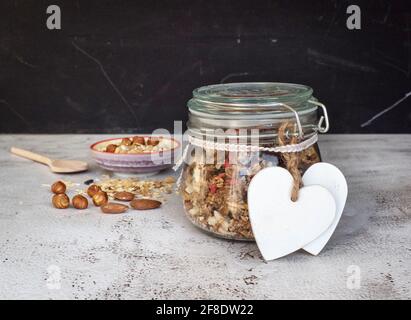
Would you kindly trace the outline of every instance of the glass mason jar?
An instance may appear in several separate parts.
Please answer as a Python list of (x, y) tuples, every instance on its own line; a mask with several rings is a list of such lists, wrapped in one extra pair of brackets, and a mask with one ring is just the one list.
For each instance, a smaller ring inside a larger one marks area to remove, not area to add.
[[(321, 161), (320, 153), (316, 142), (317, 132), (326, 132), (328, 128), (328, 120), (325, 107), (312, 96), (313, 90), (308, 86), (284, 83), (233, 83), (206, 86), (193, 90), (193, 97), (188, 103), (189, 114), (188, 129), (189, 141), (184, 157), (184, 165), (180, 180), (180, 192), (183, 198), (186, 215), (198, 227), (220, 237), (239, 240), (254, 240), (248, 214), (247, 190), (252, 177), (263, 168), (271, 166), (281, 166), (287, 168), (297, 180), (311, 164)], [(301, 147), (299, 152), (285, 153), (276, 150), (289, 145)], [(318, 119), (318, 106), (323, 108), (324, 116)], [(296, 180), (297, 191), (300, 182)]]

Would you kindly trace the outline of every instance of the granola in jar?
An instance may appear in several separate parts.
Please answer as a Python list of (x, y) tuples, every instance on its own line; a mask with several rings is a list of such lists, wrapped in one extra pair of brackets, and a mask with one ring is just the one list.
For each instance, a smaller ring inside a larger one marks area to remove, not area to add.
[[(188, 134), (198, 140), (204, 139), (204, 144), (197, 144), (190, 140), (188, 156), (185, 162), (181, 177), (180, 192), (182, 196), (186, 215), (194, 225), (219, 237), (238, 240), (254, 240), (248, 213), (247, 192), (250, 181), (259, 171), (267, 167), (280, 166), (288, 169), (292, 174), (300, 177), (309, 166), (321, 160), (315, 137), (322, 127), (318, 124), (316, 99), (311, 96), (312, 89), (302, 85), (274, 83), (236, 83), (202, 87), (193, 92), (194, 97), (188, 103), (189, 111)], [(274, 152), (277, 146), (308, 142), (308, 140), (314, 141), (297, 152), (291, 153)], [(232, 137), (242, 149), (233, 151), (229, 148)], [(222, 141), (222, 149), (213, 149), (214, 141)], [(253, 140), (254, 135), (258, 137), (257, 146)]]
[[(253, 154), (245, 161), (236, 161), (232, 165), (228, 160), (223, 164), (207, 164), (198, 158), (185, 166), (183, 174), (181, 189), (186, 213), (190, 220), (197, 226), (205, 230), (226, 238), (242, 240), (254, 240), (248, 214), (247, 197), (248, 185), (255, 174), (263, 168), (280, 165), (285, 167), (281, 155), (264, 152), (258, 152)], [(309, 150), (300, 154), (301, 159), (307, 159), (315, 154), (315, 158), (310, 160), (310, 164), (320, 161), (320, 157), (314, 147)], [(302, 174), (307, 167), (307, 162), (301, 162), (300, 170)]]

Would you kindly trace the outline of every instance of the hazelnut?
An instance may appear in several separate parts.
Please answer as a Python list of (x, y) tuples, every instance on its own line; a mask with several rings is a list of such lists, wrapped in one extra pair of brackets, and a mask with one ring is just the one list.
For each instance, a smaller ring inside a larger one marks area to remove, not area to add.
[(108, 201), (108, 197), (106, 192), (102, 191), (98, 191), (92, 198), (93, 202), (95, 206), (100, 206), (105, 205)]
[(90, 186), (89, 187), (87, 190), (87, 194), (92, 198), (97, 192), (101, 191), (101, 188), (97, 185), (94, 184)]
[(58, 181), (54, 183), (53, 183), (51, 187), (51, 191), (56, 194), (62, 194), (66, 192), (66, 186), (62, 181)]
[(60, 193), (62, 194), (55, 194), (52, 198), (52, 203), (55, 208), (62, 209), (68, 208), (70, 203), (69, 197), (64, 193)]
[(117, 149), (117, 145), (113, 144), (109, 144), (106, 148), (106, 152), (111, 153), (115, 153), (116, 149)]
[(79, 209), (86, 209), (88, 206), (88, 199), (83, 196), (79, 194), (79, 195), (74, 196), (72, 199), (72, 204), (74, 208)]
[(145, 145), (145, 141), (144, 137), (140, 136), (137, 136), (133, 137), (133, 144), (136, 144)]
[(147, 145), (155, 146), (159, 144), (160, 140), (156, 138), (149, 138), (147, 142)]
[(132, 145), (132, 141), (128, 138), (123, 138), (121, 142), (121, 145), (129, 146)]

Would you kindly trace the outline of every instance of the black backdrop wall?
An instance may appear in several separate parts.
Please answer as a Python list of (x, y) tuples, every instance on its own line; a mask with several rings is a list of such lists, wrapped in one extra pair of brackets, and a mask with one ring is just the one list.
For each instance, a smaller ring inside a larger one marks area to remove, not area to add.
[[(0, 132), (91, 133), (150, 131), (159, 127), (172, 129), (174, 120), (187, 120), (186, 102), (191, 96), (191, 90), (202, 85), (225, 82), (264, 81), (294, 82), (312, 86), (317, 97), (328, 106), (331, 120), (331, 132), (340, 133), (393, 132), (411, 132), (411, 97), (366, 127), (360, 125), (377, 113), (393, 104), (411, 91), (411, 1), (356, 1), (362, 10), (362, 30), (350, 30), (346, 27), (347, 7), (351, 1), (192, 1), (76, 1), (2, 0), (0, 19)], [(52, 4), (60, 5), (62, 15), (62, 30), (48, 30), (46, 26), (46, 7)]]

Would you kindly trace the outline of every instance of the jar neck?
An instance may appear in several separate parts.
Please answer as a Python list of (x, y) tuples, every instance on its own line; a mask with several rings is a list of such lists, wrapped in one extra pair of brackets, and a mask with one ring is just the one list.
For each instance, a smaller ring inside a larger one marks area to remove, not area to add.
[[(279, 127), (286, 122), (297, 125), (296, 114), (291, 112), (263, 113), (251, 113), (245, 114), (241, 112), (234, 115), (230, 115), (218, 113), (214, 114), (194, 112), (190, 110), (189, 116), (189, 120), (187, 124), (190, 134), (197, 137), (213, 137), (221, 138), (224, 134), (227, 138), (236, 137), (242, 137), (245, 135), (252, 138), (255, 133), (259, 135), (260, 139), (267, 139), (271, 140), (277, 136)], [(318, 125), (317, 106), (313, 105), (311, 108), (297, 113), (298, 118), (301, 125), (303, 136), (307, 138), (318, 132)], [(293, 130), (294, 132), (289, 134), (298, 134), (297, 130)]]

